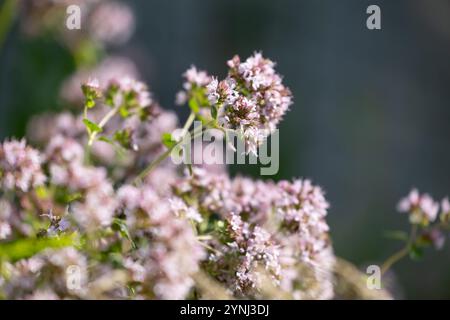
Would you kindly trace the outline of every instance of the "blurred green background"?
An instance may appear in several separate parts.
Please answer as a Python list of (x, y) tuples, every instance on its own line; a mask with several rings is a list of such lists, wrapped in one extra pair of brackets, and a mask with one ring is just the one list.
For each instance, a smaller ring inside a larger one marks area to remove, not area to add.
[[(407, 229), (407, 217), (395, 212), (396, 202), (414, 186), (440, 199), (450, 192), (450, 0), (406, 0), (388, 1), (329, 0), (285, 1), (240, 0), (192, 1), (181, 0), (163, 1), (135, 0), (126, 2), (133, 7), (137, 22), (137, 29), (131, 41), (124, 46), (114, 49), (114, 53), (127, 56), (136, 62), (145, 79), (163, 106), (176, 109), (183, 119), (188, 111), (174, 106), (174, 96), (181, 86), (181, 75), (192, 63), (220, 77), (226, 73), (225, 61), (235, 54), (245, 57), (258, 50), (279, 63), (277, 68), (293, 92), (295, 102), (281, 126), (281, 156), (280, 173), (273, 179), (305, 177), (324, 187), (331, 205), (329, 220), (336, 253), (360, 266), (381, 262), (402, 245), (384, 237), (386, 230)], [(66, 49), (53, 40), (46, 38), (30, 39), (22, 36), (17, 20), (13, 25), (0, 52), (0, 138), (23, 136), (27, 119), (35, 113), (65, 108), (58, 100), (60, 84), (75, 68), (75, 62)], [(450, 250), (448, 244), (440, 251), (428, 250), (421, 262), (405, 260), (394, 267), (396, 282), (395, 293), (398, 298), (450, 298)], [(371, 31), (366, 28), (366, 9), (369, 4), (380, 5), (382, 13), (382, 30)], [(256, 170), (244, 168), (250, 175)]]

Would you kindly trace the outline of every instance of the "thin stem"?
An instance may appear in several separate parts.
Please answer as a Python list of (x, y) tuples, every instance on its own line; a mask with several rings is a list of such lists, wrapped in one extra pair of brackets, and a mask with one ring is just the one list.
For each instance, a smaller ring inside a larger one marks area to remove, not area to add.
[[(119, 111), (120, 107), (121, 106), (116, 106), (107, 113), (101, 120), (98, 125), (102, 130), (103, 128), (114, 115)], [(94, 142), (97, 135), (97, 132), (93, 132), (90, 137), (89, 140), (88, 145), (91, 146), (92, 146), (93, 142)]]
[[(195, 113), (191, 113), (183, 127), (181, 136), (179, 141), (163, 153), (156, 159), (149, 164), (134, 180), (133, 185), (139, 185), (146, 176), (163, 161), (169, 156), (173, 149), (179, 145), (184, 140), (186, 135), (196, 116)], [(194, 136), (191, 135), (191, 139), (196, 137), (203, 132), (201, 131), (197, 133), (194, 127), (193, 131), (192, 129), (189, 133), (194, 133)]]
[(407, 247), (405, 247), (403, 248), (394, 254), (389, 257), (383, 264), (381, 268), (381, 274), (384, 275), (395, 263), (399, 261), (403, 258), (409, 253), (409, 248)]
[(198, 241), (199, 244), (205, 248), (217, 254), (221, 254), (221, 252), (220, 251), (216, 249), (201, 241)]
[(120, 107), (121, 106), (116, 106), (116, 107), (109, 111), (99, 123), (99, 127), (102, 128), (106, 125), (106, 124), (118, 111)]
[(163, 161), (168, 157), (174, 148), (174, 147), (178, 145), (178, 142), (177, 144), (167, 150), (156, 159), (152, 162), (135, 178), (134, 183), (135, 185), (139, 185), (146, 176), (156, 167)]
[(190, 127), (195, 119), (196, 116), (195, 113), (191, 112), (182, 130), (181, 138), (182, 137), (184, 137)]
[(207, 235), (199, 235), (197, 236), (197, 240), (201, 241), (205, 241), (213, 239), (214, 238), (210, 235), (209, 235), (205, 234)]
[(417, 225), (413, 225), (411, 228), (410, 236), (408, 241), (405, 247), (404, 247), (400, 250), (389, 257), (382, 265), (381, 269), (381, 273), (382, 275), (386, 273), (392, 266), (406, 256), (407, 256), (410, 251), (415, 239), (417, 231)]
[[(91, 152), (89, 144), (86, 144), (84, 145), (85, 153), (84, 159), (85, 163), (89, 165), (91, 162)], [(83, 113), (84, 119), (87, 119), (88, 117), (88, 108), (86, 104), (84, 107)], [(89, 138), (88, 143), (90, 139), (91, 138)]]

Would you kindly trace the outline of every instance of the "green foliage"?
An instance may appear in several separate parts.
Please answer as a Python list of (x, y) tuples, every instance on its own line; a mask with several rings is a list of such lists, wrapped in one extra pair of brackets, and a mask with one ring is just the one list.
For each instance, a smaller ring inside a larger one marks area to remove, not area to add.
[(46, 249), (56, 249), (71, 246), (75, 246), (77, 243), (77, 233), (73, 233), (70, 235), (65, 235), (52, 237), (38, 238), (29, 238), (19, 239), (11, 242), (5, 243), (0, 243), (0, 260), (6, 259), (13, 262), (22, 259), (28, 258)]
[(99, 135), (98, 140), (109, 144), (114, 146), (115, 145), (113, 140), (112, 140), (109, 138), (105, 136), (100, 136)]
[(190, 98), (188, 102), (189, 108), (190, 106), (191, 111), (197, 114), (200, 110), (200, 108), (205, 107), (210, 107), (210, 105), (206, 95), (205, 89), (201, 87), (194, 87), (190, 93)]
[(166, 147), (170, 149), (176, 145), (176, 141), (174, 140), (173, 139), (172, 134), (168, 133), (163, 133), (162, 136), (162, 142)]
[(395, 230), (393, 231), (389, 231), (385, 232), (385, 237), (389, 239), (398, 240), (403, 242), (407, 242), (409, 237), (408, 233), (403, 231)]
[(218, 114), (217, 106), (215, 105), (214, 104), (211, 108), (211, 114), (214, 120), (217, 120)]
[(409, 254), (410, 258), (414, 260), (418, 260), (422, 258), (424, 253), (423, 250), (423, 248), (415, 244), (414, 244), (410, 246)]
[(112, 225), (113, 230), (118, 231), (122, 238), (129, 240), (133, 249), (136, 249), (137, 247), (132, 238), (128, 229), (127, 224), (126, 226), (126, 221), (121, 219), (115, 218)]
[(130, 112), (127, 105), (122, 105), (119, 109), (119, 114), (120, 114), (122, 118), (126, 118), (130, 116)]
[(197, 113), (200, 111), (200, 107), (198, 102), (196, 98), (194, 97), (190, 98), (188, 104), (192, 112)]
[(119, 89), (117, 85), (112, 84), (112, 85), (109, 86), (105, 93), (104, 100), (105, 104), (111, 107), (114, 107), (114, 98), (117, 93)]
[(95, 132), (101, 132), (103, 131), (102, 128), (97, 125), (97, 124), (90, 120), (86, 118), (84, 118), (83, 121), (90, 135), (94, 133)]
[(114, 133), (113, 138), (119, 145), (126, 149), (130, 149), (131, 147), (131, 135), (129, 131), (127, 130), (119, 130)]

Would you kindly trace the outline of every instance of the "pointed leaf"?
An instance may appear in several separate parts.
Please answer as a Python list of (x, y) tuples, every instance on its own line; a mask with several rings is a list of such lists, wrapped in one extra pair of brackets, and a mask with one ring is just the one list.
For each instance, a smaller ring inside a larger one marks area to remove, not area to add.
[(95, 132), (102, 132), (102, 128), (97, 125), (97, 124), (86, 118), (84, 118), (83, 121), (89, 133), (91, 133), (91, 134)]
[(162, 143), (168, 148), (172, 148), (176, 143), (177, 142), (172, 139), (172, 135), (169, 133), (163, 133), (162, 136)]

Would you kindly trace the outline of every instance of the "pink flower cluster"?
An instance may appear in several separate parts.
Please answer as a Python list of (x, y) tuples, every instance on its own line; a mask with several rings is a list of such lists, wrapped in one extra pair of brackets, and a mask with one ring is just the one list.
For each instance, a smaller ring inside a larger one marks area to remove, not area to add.
[[(325, 220), (328, 205), (320, 188), (312, 185), (308, 180), (282, 181), (277, 184), (238, 177), (232, 180), (225, 174), (210, 174), (207, 170), (200, 168), (193, 168), (193, 174), (175, 183), (174, 192), (188, 203), (195, 199), (198, 210), (207, 216), (218, 214), (225, 219), (229, 237), (220, 241), (212, 240), (207, 244), (214, 249), (207, 264), (213, 274), (218, 274), (218, 279), (231, 287), (236, 294), (244, 296), (258, 296), (259, 265), (263, 267), (273, 280), (275, 285), (287, 290), (297, 297), (329, 298), (333, 295), (331, 272), (334, 260), (328, 233), (329, 228)], [(303, 277), (314, 283), (317, 290), (313, 293), (298, 288), (294, 283)], [(237, 270), (236, 277), (230, 275), (230, 268)], [(299, 270), (299, 265), (303, 265), (304, 271)], [(295, 273), (295, 277), (289, 276)]]
[(276, 206), (283, 222), (283, 228), (289, 233), (293, 233), (299, 236), (298, 242), (301, 252), (302, 258), (306, 261), (314, 260), (315, 255), (329, 246), (329, 239), (328, 235), (329, 227), (325, 220), (329, 206), (320, 187), (312, 185), (309, 180), (294, 180), (293, 182), (281, 181), (278, 185), (281, 190), (281, 195), (277, 201)]
[(234, 56), (228, 63), (229, 70), (226, 78), (220, 81), (216, 78), (210, 76), (204, 71), (200, 71), (194, 66), (187, 70), (184, 76), (186, 80), (183, 85), (184, 89), (177, 94), (176, 103), (182, 105), (188, 101), (192, 110), (196, 112), (205, 117), (217, 118), (218, 124), (226, 130), (236, 131), (246, 144), (246, 152), (257, 155), (257, 149), (271, 133), (275, 130), (292, 103), (292, 95), (289, 89), (283, 85), (282, 78), (274, 69), (275, 63), (268, 59), (263, 57), (261, 53), (256, 53), (242, 63), (239, 56)]
[(243, 62), (236, 56), (228, 61), (229, 70), (227, 78), (221, 81), (214, 79), (207, 87), (208, 98), (211, 104), (219, 107), (219, 121), (224, 127), (239, 131), (247, 143), (247, 152), (251, 152), (256, 155), (258, 146), (263, 142), (266, 136), (273, 132), (292, 103), (292, 96), (290, 90), (282, 84), (282, 78), (274, 69), (275, 63), (265, 58), (260, 53), (256, 53)]
[(12, 228), (9, 222), (13, 213), (12, 211), (12, 207), (10, 203), (4, 199), (0, 199), (0, 240), (8, 239), (12, 232)]
[[(161, 157), (169, 147), (163, 136), (177, 128), (178, 122), (176, 115), (160, 107), (144, 83), (117, 73), (108, 79), (108, 66), (97, 69), (101, 79), (90, 78), (88, 70), (77, 79), (88, 79), (82, 86), (85, 102), (84, 112), (43, 115), (34, 119), (29, 128), (30, 137), (43, 150), (41, 154), (21, 141), (6, 141), (0, 148), (0, 177), (3, 190), (20, 191), (12, 198), (0, 198), (0, 240), (19, 241), (30, 239), (48, 241), (73, 236), (80, 239), (62, 248), (50, 246), (22, 259), (7, 261), (10, 272), (0, 276), (0, 293), (13, 298), (99, 298), (178, 299), (200, 297), (202, 293), (195, 280), (197, 272), (203, 272), (224, 288), (226, 292), (239, 298), (264, 298), (263, 281), (269, 280), (271, 286), (295, 299), (328, 299), (334, 297), (333, 274), (335, 259), (326, 218), (329, 206), (322, 189), (304, 178), (278, 182), (258, 180), (240, 176), (231, 178), (224, 167), (213, 169), (206, 164), (199, 167), (181, 168)], [(247, 142), (247, 151), (255, 153), (264, 136), (275, 129), (292, 102), (291, 94), (275, 71), (273, 62), (257, 53), (243, 62), (237, 56), (228, 62), (229, 69), (227, 77), (220, 81), (193, 67), (186, 72), (181, 100), (188, 101), (194, 116), (224, 131), (239, 131)], [(428, 196), (412, 193), (401, 207), (409, 212), (419, 212), (421, 219), (435, 220), (437, 213), (436, 203)], [(82, 273), (81, 289), (73, 291), (67, 288), (65, 272), (72, 265), (78, 266)], [(448, 219), (450, 208), (448, 200), (443, 200), (441, 219)], [(105, 286), (105, 279), (114, 279)], [(432, 231), (427, 237), (437, 236)]]
[[(12, 264), (8, 263), (4, 266), (9, 274), (9, 278), (4, 287), (4, 291), (10, 299), (34, 299), (38, 300), (47, 299), (54, 300), (60, 297), (65, 297), (75, 299), (90, 297), (86, 293), (86, 279), (88, 264), (88, 260), (84, 255), (74, 248), (69, 247), (61, 249), (48, 249), (28, 259), (24, 259)], [(75, 280), (79, 286), (79, 290), (70, 290), (67, 285), (67, 271), (70, 266), (76, 266), (80, 277)], [(46, 285), (40, 287), (41, 282)]]
[[(241, 62), (239, 56), (236, 56), (227, 63), (230, 68), (228, 77), (229, 77), (228, 83), (236, 83), (241, 94), (245, 93), (250, 102), (253, 106), (258, 115), (259, 120), (259, 124), (271, 130), (275, 129), (277, 125), (292, 103), (292, 96), (290, 90), (282, 84), (282, 77), (274, 70), (275, 64), (270, 59), (264, 58), (260, 53), (256, 53), (245, 61)], [(233, 108), (229, 109), (231, 118), (234, 112), (239, 112), (240, 108), (239, 104)], [(248, 104), (244, 110), (249, 108)]]
[[(119, 45), (127, 42), (133, 33), (135, 28), (135, 17), (130, 7), (123, 2), (100, 0), (61, 0), (57, 1), (49, 0), (29, 0), (24, 3), (24, 13), (21, 22), (22, 28), (28, 36), (38, 36), (50, 31), (56, 34), (61, 41), (70, 47), (75, 49), (78, 43), (88, 40), (95, 40), (97, 44), (108, 45)], [(81, 28), (75, 33), (68, 29), (60, 27), (65, 24), (67, 17), (66, 10), (69, 5), (76, 5), (80, 7), (82, 13), (81, 18)]]
[(102, 43), (118, 45), (126, 43), (133, 33), (135, 28), (135, 23), (134, 14), (128, 6), (122, 3), (113, 1), (105, 1), (105, 2), (95, 7), (89, 17), (89, 24), (88, 28), (89, 32), (92, 36), (92, 38)]
[(432, 244), (437, 249), (441, 249), (444, 245), (446, 236), (445, 235), (450, 219), (450, 203), (447, 197), (442, 200), (440, 204), (433, 199), (429, 194), (422, 194), (416, 189), (412, 189), (410, 193), (405, 198), (401, 199), (398, 205), (398, 211), (404, 213), (408, 213), (410, 223), (417, 229), (416, 239), (412, 238), (415, 242), (419, 241), (419, 245), (428, 244)]
[(157, 194), (153, 188), (147, 185), (137, 188), (130, 185), (125, 185), (118, 190), (118, 199), (125, 211), (127, 224), (134, 233), (142, 233), (143, 237), (149, 240), (148, 244), (140, 248), (136, 256), (127, 258), (125, 266), (133, 275), (133, 280), (137, 283), (136, 288), (138, 295), (147, 292), (152, 292), (155, 298), (164, 299), (181, 299), (186, 297), (194, 283), (191, 276), (199, 270), (199, 263), (205, 257), (205, 252), (196, 239), (194, 230), (187, 219), (199, 220), (199, 213), (176, 200), (166, 199)]
[[(408, 196), (402, 199), (401, 200), (398, 205), (398, 211), (404, 213), (408, 213), (409, 215), (410, 222), (414, 224), (420, 224), (427, 225), (430, 223), (435, 221), (438, 216), (440, 204), (434, 200), (429, 194), (420, 194), (417, 189), (412, 189)], [(450, 211), (450, 207), (448, 198), (443, 198), (441, 207), (442, 209), (441, 213), (441, 217), (444, 221)]]
[(24, 192), (41, 185), (45, 182), (46, 178), (41, 169), (42, 157), (38, 151), (26, 145), (25, 139), (19, 141), (13, 140), (3, 142), (0, 146), (0, 183), (1, 187), (7, 190), (19, 190)]
[[(16, 178), (33, 165), (33, 174), (27, 174), (27, 187), (18, 202), (2, 201), (3, 213), (0, 217), (0, 238), (9, 239), (15, 234), (29, 236), (37, 233), (42, 237), (57, 237), (77, 232), (85, 237), (86, 247), (79, 251), (69, 248), (50, 251), (60, 263), (50, 260), (46, 252), (33, 255), (41, 265), (37, 270), (43, 270), (67, 267), (66, 259), (56, 257), (80, 256), (85, 281), (96, 283), (102, 280), (101, 274), (114, 275), (119, 271), (125, 274), (120, 287), (104, 294), (109, 297), (122, 298), (131, 296), (125, 288), (131, 288), (135, 298), (179, 299), (190, 297), (195, 286), (194, 275), (202, 269), (238, 297), (261, 297), (261, 279), (268, 277), (274, 286), (296, 298), (324, 299), (333, 297), (332, 274), (334, 256), (325, 219), (328, 206), (321, 189), (306, 180), (282, 181), (278, 183), (241, 177), (230, 178), (225, 169), (211, 170), (206, 166), (191, 168), (192, 172), (180, 176), (177, 167), (165, 160), (139, 183), (131, 183), (132, 179), (164, 150), (161, 136), (177, 127), (176, 115), (163, 109), (154, 101), (145, 84), (127, 77), (116, 77), (102, 82), (92, 79), (84, 83), (85, 113), (81, 115), (64, 114), (43, 116), (33, 120), (29, 131), (45, 152), (41, 155), (23, 142), (12, 141), (4, 144), (9, 152), (0, 155), (15, 166), (2, 165), (2, 179), (12, 174)], [(274, 127), (279, 120), (270, 109), (287, 110), (291, 96), (281, 83), (281, 77), (275, 73), (272, 62), (257, 54), (241, 64), (237, 57), (232, 60), (228, 77), (220, 83), (193, 67), (186, 74), (185, 92), (189, 99), (204, 99), (208, 94), (209, 103), (221, 104), (219, 118), (226, 130), (242, 128), (247, 140), (252, 141), (251, 130)], [(6, 286), (0, 286), (10, 296), (33, 298), (43, 296), (88, 298), (100, 295), (96, 290), (85, 288), (75, 294), (61, 288), (61, 273), (58, 269), (44, 280), (50, 284), (43, 287), (32, 281), (21, 283), (18, 276), (5, 279)], [(35, 230), (21, 222), (23, 209), (40, 213), (35, 219), (49, 225), (45, 230)], [(269, 103), (269, 91), (278, 91), (282, 98)], [(121, 156), (114, 156), (118, 146), (127, 152)], [(94, 263), (94, 269), (85, 270), (86, 263)], [(20, 276), (28, 280), (30, 272), (26, 270)], [(42, 190), (37, 194), (33, 188), (42, 184)], [(21, 266), (15, 262), (10, 268), (20, 270)], [(98, 261), (98, 252), (105, 256), (104, 260)], [(93, 132), (98, 134), (98, 140), (93, 140)], [(38, 184), (34, 176), (42, 178)]]
[(84, 154), (84, 150), (75, 140), (61, 136), (55, 136), (49, 143), (46, 152), (47, 157), (50, 161), (49, 165), (50, 177), (52, 183), (57, 186), (61, 186), (67, 188), (72, 193), (81, 193), (82, 201), (75, 201), (72, 205), (72, 209), (73, 215), (79, 224), (86, 228), (105, 227), (111, 224), (115, 209), (117, 205), (112, 184), (108, 181), (106, 169), (93, 167), (83, 165)]
[(228, 280), (225, 276), (224, 280), (230, 282), (230, 287), (240, 295), (253, 294), (260, 286), (259, 272), (258, 268), (259, 266), (270, 275), (275, 285), (277, 285), (281, 274), (281, 267), (279, 258), (280, 254), (278, 246), (272, 235), (265, 229), (257, 225), (251, 225), (250, 223), (242, 221), (240, 214), (231, 213), (227, 220), (230, 234), (230, 241), (223, 248), (223, 256), (219, 257), (213, 256), (212, 261), (227, 268), (231, 262), (233, 268), (236, 268), (236, 277), (228, 278)]
[(198, 70), (195, 66), (191, 66), (183, 75), (185, 80), (183, 84), (183, 90), (178, 92), (176, 96), (176, 104), (181, 105), (185, 104), (192, 96), (192, 91), (203, 88), (210, 83), (212, 78), (208, 75), (206, 71)]

